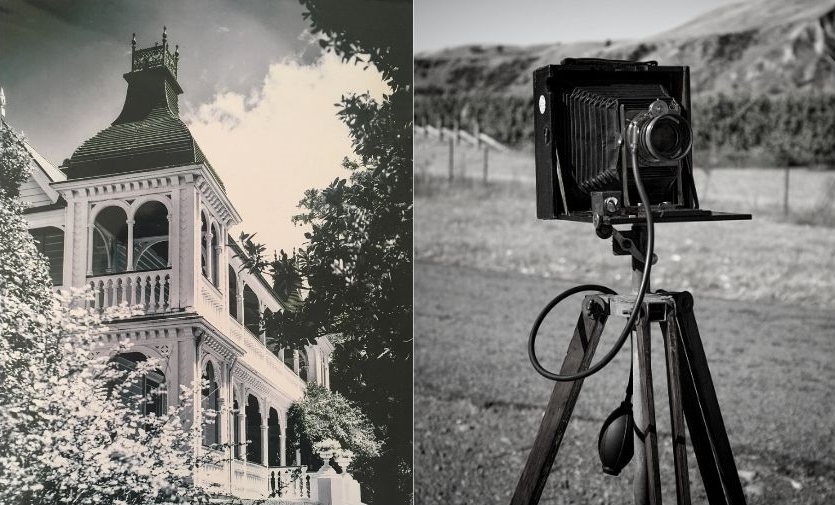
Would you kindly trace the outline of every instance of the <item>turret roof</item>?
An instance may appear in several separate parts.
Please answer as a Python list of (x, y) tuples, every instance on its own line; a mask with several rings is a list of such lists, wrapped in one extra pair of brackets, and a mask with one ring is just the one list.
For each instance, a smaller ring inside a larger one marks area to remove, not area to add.
[(133, 41), (131, 72), (124, 74), (128, 87), (123, 110), (114, 122), (78, 147), (64, 167), (68, 180), (150, 170), (196, 163), (204, 163), (222, 188), (222, 182), (185, 124), (179, 117), (178, 95), (183, 92), (176, 78), (179, 53), (177, 49), (173, 55), (168, 51), (167, 36), (163, 33), (163, 45), (137, 50)]

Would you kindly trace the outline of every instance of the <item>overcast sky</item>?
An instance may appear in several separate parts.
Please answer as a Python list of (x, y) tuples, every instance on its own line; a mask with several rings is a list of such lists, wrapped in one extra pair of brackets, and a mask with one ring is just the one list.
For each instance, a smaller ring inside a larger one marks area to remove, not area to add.
[(290, 249), (303, 243), (304, 229), (293, 226), (290, 220), (305, 189), (325, 187), (332, 179), (350, 174), (341, 167), (342, 158), (352, 154), (347, 128), (336, 117), (336, 103), (344, 93), (369, 91), (378, 98), (387, 89), (375, 71), (341, 63), (333, 55), (322, 54), (308, 33), (298, 0), (251, 0), (240, 2), (220, 0), (138, 1), (97, 0), (66, 2), (43, 0), (0, 0), (0, 83), (7, 98), (7, 122), (25, 133), (32, 146), (57, 166), (85, 140), (110, 124), (121, 111), (127, 85), (122, 76), (130, 69), (130, 40), (135, 31), (139, 49), (160, 41), (164, 24), (167, 28), (169, 45), (179, 45), (178, 81), (186, 93), (180, 96), (180, 113), (225, 184), (229, 197), (245, 221), (232, 235), (242, 230), (254, 233), (272, 249)]
[(735, 0), (643, 0), (637, 1), (605, 0), (415, 0), (415, 52), (469, 44), (491, 44), (524, 45), (559, 42), (635, 39), (659, 33), (684, 23), (701, 14), (720, 6), (732, 4)]

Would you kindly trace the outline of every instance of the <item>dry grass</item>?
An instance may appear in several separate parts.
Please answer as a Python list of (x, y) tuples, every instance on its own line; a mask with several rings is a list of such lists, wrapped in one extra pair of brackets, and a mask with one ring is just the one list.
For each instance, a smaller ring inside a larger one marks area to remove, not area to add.
[[(782, 217), (783, 171), (764, 169), (722, 169), (708, 173), (697, 171), (697, 185), (706, 209), (753, 212), (754, 221), (707, 223), (665, 224), (657, 227), (657, 252), (659, 259), (653, 274), (653, 287), (690, 290), (697, 294), (722, 298), (809, 304), (816, 307), (835, 308), (831, 293), (835, 291), (835, 239), (830, 228), (815, 225), (834, 223), (835, 174), (795, 169), (791, 173), (790, 196), (793, 215)], [(533, 159), (530, 152), (491, 153), (490, 180), (495, 181), (485, 186), (480, 179), (481, 156), (473, 150), (459, 149), (459, 170), (478, 177), (468, 180), (456, 172), (454, 183), (447, 182), (448, 147), (418, 138), (416, 148), (415, 219), (415, 258), (457, 265), (472, 265), (487, 270), (512, 271), (541, 276), (607, 284), (621, 291), (629, 285), (629, 261), (624, 257), (612, 257), (610, 244), (597, 238), (588, 224), (536, 220)]]

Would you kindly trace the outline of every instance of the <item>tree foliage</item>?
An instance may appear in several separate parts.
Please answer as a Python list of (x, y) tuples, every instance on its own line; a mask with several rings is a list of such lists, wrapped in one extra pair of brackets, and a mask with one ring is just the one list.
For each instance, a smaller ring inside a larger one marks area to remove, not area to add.
[[(692, 114), (694, 133), (694, 157), (697, 164), (704, 165), (720, 163), (743, 164), (763, 163), (781, 166), (812, 166), (821, 165), (835, 168), (835, 143), (831, 140), (835, 135), (835, 94), (806, 92), (788, 95), (706, 94), (693, 96), (692, 101)], [(457, 120), (460, 127), (472, 130), (471, 122), (478, 122), (482, 131), (504, 143), (518, 145), (532, 142), (534, 105), (531, 99), (500, 95), (482, 94), (475, 96), (465, 94), (451, 95), (424, 93), (415, 98), (415, 117), (418, 124), (451, 127)]]
[[(299, 348), (325, 335), (339, 335), (332, 356), (332, 384), (367, 413), (383, 446), (363, 484), (369, 501), (376, 503), (407, 503), (411, 493), (412, 429), (412, 59), (411, 31), (412, 5), (410, 0), (300, 0), (311, 25), (311, 32), (320, 37), (321, 48), (338, 54), (344, 61), (372, 65), (380, 71), (390, 90), (380, 102), (367, 95), (346, 95), (339, 101), (337, 114), (348, 127), (355, 156), (342, 162), (350, 177), (336, 179), (324, 189), (309, 189), (300, 204), (302, 211), (293, 221), (311, 227), (305, 246), (289, 258), (265, 263), (257, 258), (252, 263), (275, 275), (290, 266), (299, 270), (305, 284), (304, 303), (276, 314), (266, 323), (272, 347)], [(257, 244), (243, 243), (249, 255), (264, 253)], [(283, 280), (274, 278), (278, 291)]]
[[(182, 414), (194, 392), (186, 391), (183, 404), (173, 406), (160, 415), (143, 415), (134, 403), (123, 401), (148, 370), (163, 366), (150, 359), (130, 372), (118, 369), (111, 360), (112, 355), (130, 349), (125, 341), (117, 348), (106, 351), (100, 346), (103, 332), (102, 316), (86, 309), (84, 290), (54, 296), (45, 257), (40, 256), (22, 215), (22, 206), (16, 198), (18, 184), (27, 178), (30, 158), (16, 135), (6, 129), (0, 149), (0, 238), (0, 342), (0, 503), (38, 504), (57, 503), (145, 504), (194, 502), (208, 495), (191, 480), (197, 463), (192, 449), (199, 440), (199, 427), (184, 427)], [(128, 307), (117, 307), (103, 315), (109, 319), (132, 314)], [(135, 397), (132, 402), (147, 401)]]

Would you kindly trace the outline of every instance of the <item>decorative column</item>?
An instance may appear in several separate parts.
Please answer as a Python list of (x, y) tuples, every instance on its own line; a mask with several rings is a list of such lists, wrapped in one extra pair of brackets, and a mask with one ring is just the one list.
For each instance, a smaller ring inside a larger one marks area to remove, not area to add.
[(133, 243), (134, 237), (134, 225), (135, 221), (132, 219), (128, 219), (126, 223), (127, 223), (127, 229), (128, 233), (127, 242), (127, 266), (126, 271), (134, 271), (134, 247)]
[[(243, 473), (242, 486), (243, 490), (248, 488), (248, 468), (246, 463), (248, 458), (248, 446), (246, 430), (246, 421), (245, 404), (240, 403), (238, 416), (240, 439), (239, 453), (241, 456)], [(246, 392), (244, 392), (244, 397), (246, 397)]]
[(280, 466), (287, 466), (286, 457), (286, 414), (282, 412), (280, 420), (280, 427), (279, 452)]
[[(266, 330), (260, 332), (259, 336), (260, 342), (261, 340), (262, 345), (266, 346)], [(264, 304), (259, 300), (259, 315), (263, 315), (264, 313)]]
[(242, 282), (238, 281), (238, 288), (236, 297), (237, 299), (236, 304), (237, 302), (237, 316), (236, 320), (239, 322), (243, 322), (243, 286)]
[(213, 266), (212, 241), (213, 236), (211, 224), (207, 221), (206, 242), (205, 254), (206, 258), (206, 276), (212, 283), (214, 282), (213, 275)]
[(218, 432), (220, 437), (219, 444), (230, 443), (227, 439), (227, 434), (224, 428), (227, 428), (227, 422), (223, 414), (225, 411), (225, 407), (227, 403), (226, 399), (222, 396), (219, 395), (218, 400), (218, 409), (217, 414), (215, 420), (218, 426)]
[(87, 258), (87, 276), (92, 276), (93, 274), (92, 264), (93, 252), (93, 237), (95, 225), (94, 222), (88, 222), (88, 235)]
[(268, 423), (264, 422), (263, 415), (262, 418), (262, 423), (260, 427), (261, 431), (261, 448), (262, 462), (263, 466), (267, 467), (269, 466), (268, 451), (269, 444), (268, 435)]
[(167, 266), (170, 267), (172, 266), (172, 246), (173, 238), (172, 213), (167, 214), (168, 228), (168, 235), (169, 239), (168, 250)]
[(239, 454), (241, 460), (246, 461), (247, 454), (245, 442), (246, 440), (246, 436), (245, 413), (244, 408), (239, 405), (239, 411), (235, 415), (239, 430), (239, 438), (238, 443), (242, 445), (237, 446), (237, 454)]

